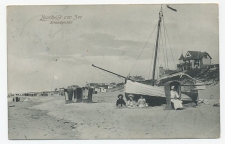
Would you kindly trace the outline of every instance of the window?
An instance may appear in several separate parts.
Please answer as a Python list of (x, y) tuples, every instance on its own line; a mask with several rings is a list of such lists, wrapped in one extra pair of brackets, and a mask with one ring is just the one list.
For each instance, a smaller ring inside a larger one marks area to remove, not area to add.
[(191, 57), (191, 54), (188, 52), (186, 55), (186, 57)]

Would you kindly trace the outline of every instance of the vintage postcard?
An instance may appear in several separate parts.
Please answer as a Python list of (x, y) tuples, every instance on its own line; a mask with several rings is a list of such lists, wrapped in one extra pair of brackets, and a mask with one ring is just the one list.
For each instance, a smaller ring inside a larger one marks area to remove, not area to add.
[(64, 5), (40, 6), (36, 5), (7, 6), (7, 33), (8, 101), (8, 138), (12, 140), (17, 139), (67, 139), (71, 140), (86, 139), (159, 139), (164, 138), (168, 139), (181, 138), (220, 138), (220, 86), (219, 63), (219, 9), (218, 4), (149, 4), (139, 5)]

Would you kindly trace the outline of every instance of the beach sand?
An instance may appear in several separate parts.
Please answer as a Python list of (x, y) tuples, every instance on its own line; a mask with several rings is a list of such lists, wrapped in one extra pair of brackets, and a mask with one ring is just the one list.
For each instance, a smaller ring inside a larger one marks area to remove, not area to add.
[(117, 95), (125, 92), (118, 91), (95, 94), (93, 96), (93, 103), (75, 103), (65, 104), (65, 98), (60, 96), (38, 97), (22, 98), (21, 97), (21, 102), (12, 102), (12, 98), (8, 98), (9, 114), (9, 139), (135, 139), (170, 138), (220, 138), (220, 107), (214, 107), (213, 104), (219, 102), (219, 85), (218, 85), (208, 87), (205, 91), (199, 92), (199, 98), (204, 100), (205, 104), (195, 107), (188, 107), (183, 110), (164, 110), (165, 105), (154, 107), (150, 107), (142, 109), (137, 108), (133, 109), (124, 108), (120, 109), (116, 108), (115, 103), (117, 99)]

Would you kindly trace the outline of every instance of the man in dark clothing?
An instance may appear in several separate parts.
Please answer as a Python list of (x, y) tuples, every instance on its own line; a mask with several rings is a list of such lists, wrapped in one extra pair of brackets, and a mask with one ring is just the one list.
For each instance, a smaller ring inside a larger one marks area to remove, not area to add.
[(123, 99), (123, 95), (121, 94), (119, 94), (118, 97), (119, 98), (116, 103), (116, 106), (120, 108), (122, 108), (123, 105), (126, 106), (126, 104), (124, 100)]

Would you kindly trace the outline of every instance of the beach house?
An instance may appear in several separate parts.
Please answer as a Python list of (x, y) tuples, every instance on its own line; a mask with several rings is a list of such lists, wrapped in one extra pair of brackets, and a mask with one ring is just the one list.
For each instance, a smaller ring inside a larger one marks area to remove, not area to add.
[(181, 71), (185, 70), (194, 69), (201, 69), (209, 67), (211, 64), (211, 59), (212, 59), (210, 55), (208, 54), (210, 53), (198, 51), (188, 51), (184, 57), (182, 53), (179, 59), (179, 64), (177, 64), (177, 70)]

